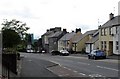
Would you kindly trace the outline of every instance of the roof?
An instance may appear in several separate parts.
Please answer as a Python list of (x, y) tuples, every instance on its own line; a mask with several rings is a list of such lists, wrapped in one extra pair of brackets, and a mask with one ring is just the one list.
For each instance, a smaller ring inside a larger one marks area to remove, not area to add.
[(41, 36), (48, 35), (49, 35), (53, 33), (53, 31), (49, 31), (45, 33)]
[(117, 16), (112, 19), (108, 21), (99, 28), (111, 27), (110, 26), (120, 25), (120, 15), (118, 16)]
[(94, 37), (93, 38), (86, 42), (86, 44), (94, 43), (99, 39), (99, 35), (98, 35)]
[(50, 36), (48, 37), (57, 37), (62, 34), (62, 31), (57, 31), (59, 32), (56, 32)]
[(73, 32), (70, 32), (72, 33), (68, 33), (63, 36), (60, 40), (69, 40), (77, 33)]
[(73, 40), (73, 43), (76, 43), (83, 39), (83, 38), (88, 35), (92, 35), (98, 30), (90, 30), (92, 31), (88, 31), (83, 34), (83, 35), (78, 36), (78, 38)]

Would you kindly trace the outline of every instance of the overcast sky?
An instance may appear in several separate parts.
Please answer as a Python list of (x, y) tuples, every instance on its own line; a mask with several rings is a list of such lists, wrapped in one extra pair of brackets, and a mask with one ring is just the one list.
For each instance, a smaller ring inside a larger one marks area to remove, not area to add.
[[(0, 0), (0, 25), (3, 21), (3, 19), (9, 19), (7, 20), (15, 19), (19, 20), (23, 22), (26, 22), (28, 27), (30, 27), (29, 33), (33, 33), (35, 35), (35, 39), (36, 38), (42, 37), (40, 36), (45, 33), (47, 28), (48, 29), (54, 27), (60, 27), (65, 28), (70, 32), (71, 30), (75, 30), (77, 28), (81, 28), (83, 33), (89, 30), (97, 29), (98, 27), (98, 25), (104, 24), (109, 19), (109, 15), (111, 12), (115, 14), (116, 17), (118, 14), (118, 4), (119, 0)], [(98, 20), (99, 18), (99, 22), (98, 24)]]

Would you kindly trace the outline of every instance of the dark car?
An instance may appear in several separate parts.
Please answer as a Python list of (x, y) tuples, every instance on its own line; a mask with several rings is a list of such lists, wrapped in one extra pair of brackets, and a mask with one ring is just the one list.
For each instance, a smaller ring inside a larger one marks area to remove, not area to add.
[(69, 55), (69, 52), (66, 50), (60, 50), (60, 55), (67, 56)]
[(51, 53), (53, 55), (60, 55), (60, 52), (58, 51), (52, 50)]
[(106, 55), (104, 51), (98, 50), (92, 50), (88, 55), (88, 59), (93, 59), (102, 58), (106, 58)]

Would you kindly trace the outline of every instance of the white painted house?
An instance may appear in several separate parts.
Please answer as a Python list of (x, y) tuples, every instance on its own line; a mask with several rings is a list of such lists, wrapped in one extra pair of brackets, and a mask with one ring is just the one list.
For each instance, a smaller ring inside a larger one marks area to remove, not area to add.
[(96, 31), (93, 35), (91, 39), (90, 40), (86, 42), (86, 53), (89, 53), (93, 50), (98, 49), (99, 45), (99, 31)]

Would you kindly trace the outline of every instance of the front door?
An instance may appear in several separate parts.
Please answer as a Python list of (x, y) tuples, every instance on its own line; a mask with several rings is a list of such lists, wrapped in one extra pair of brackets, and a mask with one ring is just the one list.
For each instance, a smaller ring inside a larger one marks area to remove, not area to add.
[(113, 53), (113, 41), (109, 41), (109, 50), (108, 55), (112, 55)]

